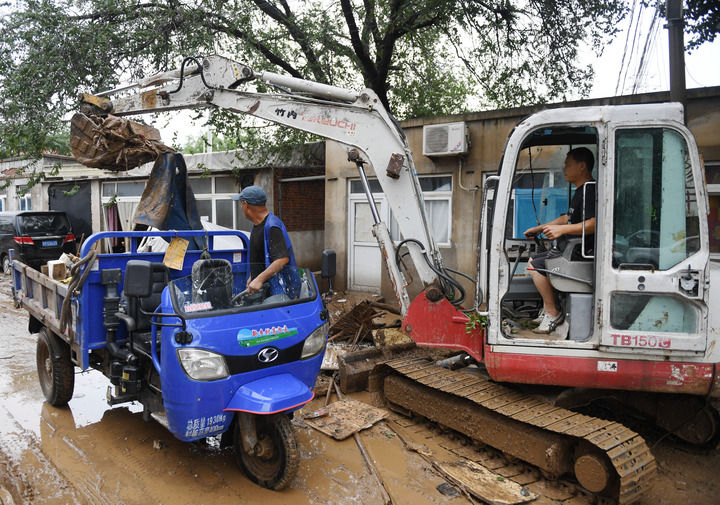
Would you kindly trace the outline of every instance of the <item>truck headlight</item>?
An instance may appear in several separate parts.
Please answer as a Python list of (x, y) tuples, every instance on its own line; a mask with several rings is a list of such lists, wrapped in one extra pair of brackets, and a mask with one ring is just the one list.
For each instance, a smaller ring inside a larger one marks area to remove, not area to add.
[(214, 380), (223, 378), (228, 376), (228, 371), (224, 356), (207, 350), (192, 348), (182, 348), (177, 350), (179, 361), (185, 372), (189, 377), (195, 380)]
[(306, 359), (319, 353), (324, 347), (329, 328), (329, 324), (326, 322), (314, 330), (306, 339), (302, 348), (301, 359)]

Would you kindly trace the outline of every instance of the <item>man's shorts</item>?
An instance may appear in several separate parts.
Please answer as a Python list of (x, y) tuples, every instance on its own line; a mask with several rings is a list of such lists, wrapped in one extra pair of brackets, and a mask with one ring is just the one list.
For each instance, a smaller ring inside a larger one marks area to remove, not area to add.
[[(546, 260), (551, 250), (546, 250), (548, 251), (541, 252), (532, 257), (532, 267), (528, 266), (528, 270), (536, 269), (541, 275), (546, 276)], [(592, 259), (583, 258), (581, 251), (580, 245), (578, 244), (573, 252), (571, 256), (571, 261), (592, 261)], [(588, 250), (585, 254), (592, 254), (592, 250)]]
[(538, 273), (546, 277), (546, 266), (545, 261), (549, 251), (543, 251), (545, 252), (538, 253), (532, 257), (532, 266), (528, 265), (528, 270), (538, 270)]

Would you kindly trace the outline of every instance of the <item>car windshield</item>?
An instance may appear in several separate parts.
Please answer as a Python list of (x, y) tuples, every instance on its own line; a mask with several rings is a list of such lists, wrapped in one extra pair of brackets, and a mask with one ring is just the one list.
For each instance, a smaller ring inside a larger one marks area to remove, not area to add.
[(67, 235), (70, 231), (70, 224), (65, 214), (26, 214), (19, 217), (19, 231), (24, 235)]
[(170, 282), (170, 292), (175, 309), (186, 317), (207, 317), (219, 311), (226, 312), (241, 312), (258, 310), (274, 306), (286, 305), (313, 300), (318, 295), (312, 273), (306, 269), (287, 266), (278, 274), (265, 283), (260, 291), (250, 294), (246, 288), (247, 274), (243, 272), (233, 272), (231, 264), (223, 260), (203, 260), (195, 264), (191, 275), (179, 278)]

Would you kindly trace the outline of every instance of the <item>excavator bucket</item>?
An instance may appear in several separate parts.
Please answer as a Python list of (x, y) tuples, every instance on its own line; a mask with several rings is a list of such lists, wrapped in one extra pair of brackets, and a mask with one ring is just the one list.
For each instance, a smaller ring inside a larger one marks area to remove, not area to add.
[(152, 127), (111, 115), (104, 118), (93, 115), (89, 116), (82, 113), (76, 113), (71, 120), (71, 129), (70, 142), (73, 155), (79, 162), (89, 167), (98, 168), (114, 171), (128, 170), (155, 160), (163, 153), (175, 151), (161, 142), (159, 131)]

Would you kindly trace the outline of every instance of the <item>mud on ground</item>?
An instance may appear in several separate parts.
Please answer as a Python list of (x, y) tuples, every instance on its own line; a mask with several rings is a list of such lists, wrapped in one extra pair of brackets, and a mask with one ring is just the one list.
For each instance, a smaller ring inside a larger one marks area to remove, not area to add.
[[(138, 404), (109, 408), (105, 402), (106, 379), (96, 372), (77, 372), (75, 394), (67, 408), (59, 409), (45, 404), (37, 379), (35, 367), (35, 337), (27, 333), (27, 315), (12, 306), (8, 276), (0, 278), (0, 321), (2, 340), (0, 347), (0, 505), (15, 504), (215, 504), (382, 504), (382, 494), (367, 468), (352, 437), (338, 442), (306, 426), (301, 411), (294, 421), (302, 454), (301, 468), (290, 489), (277, 493), (253, 485), (236, 466), (231, 449), (220, 449), (217, 438), (191, 444), (179, 442), (157, 423), (143, 421)], [(502, 476), (519, 481), (542, 496), (532, 503), (576, 505), (593, 503), (593, 499), (564, 483), (548, 483), (535, 471), (485, 448), (478, 450), (461, 437), (419, 420), (395, 415), (360, 433), (362, 441), (385, 483), (393, 504), (461, 504), (471, 502), (464, 495), (446, 496), (436, 489), (446, 481), (421, 454), (408, 450), (401, 438), (417, 446), (425, 447), (432, 458), (451, 460), (464, 456), (475, 459)], [(656, 486), (640, 503), (648, 505), (717, 504), (720, 492), (716, 469), (720, 466), (720, 452), (716, 449), (701, 451), (689, 449), (650, 429), (643, 433), (660, 464)], [(324, 398), (317, 398), (303, 410), (310, 413), (323, 405)], [(352, 394), (352, 398), (370, 402), (368, 393)]]

